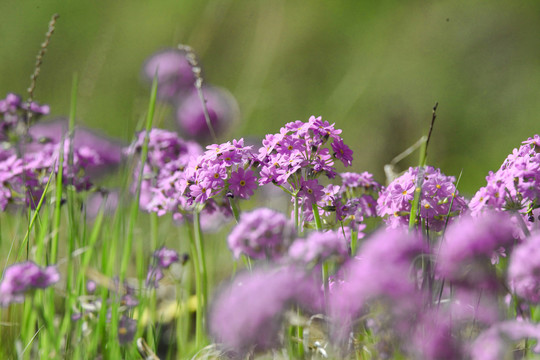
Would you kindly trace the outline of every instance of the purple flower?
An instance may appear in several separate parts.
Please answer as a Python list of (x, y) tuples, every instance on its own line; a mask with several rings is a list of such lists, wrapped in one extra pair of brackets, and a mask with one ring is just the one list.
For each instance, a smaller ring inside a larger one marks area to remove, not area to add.
[(316, 283), (297, 269), (288, 267), (279, 269), (259, 270), (238, 275), (232, 283), (221, 289), (211, 304), (208, 320), (210, 334), (216, 341), (234, 350), (241, 352), (252, 350), (256, 352), (272, 348), (279, 344), (279, 333), (284, 312), (291, 306), (295, 304), (304, 305), (317, 305), (315, 311), (320, 310), (321, 302), (321, 294)]
[(482, 287), (492, 288), (497, 285), (494, 269), (491, 263), (491, 257), (501, 247), (507, 248), (515, 242), (512, 225), (509, 218), (506, 214), (488, 213), (483, 216), (476, 218), (469, 216), (463, 218), (453, 223), (447, 230), (439, 248), (436, 271), (440, 276), (458, 284), (475, 287)]
[(414, 266), (411, 266), (413, 260), (426, 252), (426, 247), (422, 239), (418, 236), (395, 230), (386, 231), (382, 230), (364, 242), (356, 257), (348, 262), (340, 271), (344, 281), (336, 286), (330, 299), (330, 313), (337, 325), (334, 331), (335, 337), (342, 339), (347, 336), (355, 320), (361, 313), (365, 312), (370, 300), (385, 300), (384, 304), (391, 304), (391, 312), (397, 316), (408, 316), (418, 308), (421, 298), (416, 286)]
[(293, 260), (308, 264), (315, 262), (321, 262), (334, 255), (344, 259), (348, 256), (348, 245), (344, 237), (339, 235), (339, 233), (335, 231), (331, 231), (321, 232), (317, 231), (309, 234), (307, 238), (304, 239), (300, 238), (295, 240), (291, 245), (288, 252), (288, 257)]
[(31, 290), (39, 288), (44, 289), (59, 281), (60, 275), (55, 266), (50, 266), (42, 268), (31, 261), (14, 264), (7, 268), (4, 273), (3, 278), (0, 284), (0, 306), (7, 306), (11, 303), (15, 303), (23, 302), (25, 293)]
[(174, 49), (168, 49), (157, 52), (147, 60), (143, 66), (143, 78), (147, 81), (151, 83), (157, 72), (158, 88), (158, 97), (165, 100), (172, 100), (180, 94), (190, 91), (193, 87), (195, 82), (195, 78), (190, 64), (186, 57), (185, 51)]
[[(454, 184), (456, 178), (444, 175), (441, 171), (430, 166), (426, 166), (422, 172), (423, 182), (421, 189), (420, 206), (420, 217), (426, 224), (430, 230), (437, 231), (441, 231), (448, 217), (452, 218), (467, 210), (465, 198), (459, 196)], [(411, 168), (401, 176), (397, 178), (389, 184), (387, 188), (382, 191), (378, 200), (378, 204), (377, 211), (380, 216), (385, 218), (385, 222), (391, 227), (407, 227), (409, 222), (409, 216), (416, 189), (417, 178), (420, 173), (419, 168)]]
[(508, 210), (520, 212), (528, 225), (533, 225), (526, 221), (530, 218), (533, 223), (535, 219), (531, 215), (537, 204), (540, 194), (540, 154), (538, 151), (537, 141), (540, 137), (536, 134), (534, 138), (530, 138), (518, 149), (514, 149), (512, 153), (507, 157), (497, 172), (490, 172), (486, 178), (487, 184), (479, 190), (471, 200), (469, 206), (474, 216), (486, 209), (493, 209), (497, 211)]
[(260, 208), (250, 212), (245, 212), (241, 214), (239, 223), (233, 229), (228, 238), (228, 244), (235, 258), (239, 258), (242, 253), (254, 259), (276, 259), (281, 257), (288, 247), (295, 232), (294, 227), (284, 214), (278, 212), (267, 208)]
[(137, 321), (126, 316), (122, 316), (119, 321), (118, 326), (118, 339), (120, 344), (123, 345), (127, 344), (133, 341), (134, 336), (137, 328)]
[(232, 172), (230, 177), (229, 184), (229, 190), (232, 192), (233, 196), (238, 197), (243, 199), (247, 199), (253, 195), (254, 191), (258, 186), (256, 177), (253, 171), (249, 170), (245, 171), (241, 166), (236, 172)]
[(179, 261), (179, 255), (175, 250), (164, 247), (161, 247), (161, 248), (155, 251), (153, 255), (153, 256), (157, 261), (157, 265), (162, 268), (166, 269), (168, 268), (174, 263)]
[[(506, 321), (494, 325), (480, 334), (473, 343), (470, 350), (470, 354), (473, 360), (495, 360), (513, 358), (513, 352), (512, 343), (523, 339), (530, 338), (540, 341), (540, 325), (526, 322), (510, 321)], [(532, 350), (536, 353), (540, 353), (540, 342), (537, 343)]]
[(334, 156), (338, 159), (341, 160), (346, 167), (352, 165), (353, 156), (353, 151), (346, 145), (343, 143), (342, 139), (337, 139), (333, 141), (332, 145), (331, 145), (334, 152)]
[[(203, 107), (198, 92), (194, 89), (180, 102), (175, 111), (176, 117), (176, 122), (181, 134), (188, 138), (200, 141), (204, 141), (211, 138), (211, 133), (206, 120)], [(210, 123), (215, 134), (219, 134), (224, 132), (238, 116), (238, 105), (234, 97), (226, 90), (222, 88), (204, 86), (203, 92)]]
[(207, 151), (189, 163), (181, 179), (181, 183), (185, 185), (183, 193), (188, 202), (204, 203), (220, 194), (226, 195), (225, 191), (228, 187), (232, 194), (242, 198), (247, 198), (252, 195), (257, 183), (254, 173), (250, 170), (244, 170), (254, 163), (255, 159), (250, 146), (244, 146), (244, 142), (242, 138), (238, 141), (228, 142), (221, 144), (214, 144), (207, 146)]
[(517, 246), (512, 252), (508, 269), (508, 282), (517, 295), (526, 300), (532, 303), (540, 303), (540, 234), (536, 234), (529, 238), (523, 243)]

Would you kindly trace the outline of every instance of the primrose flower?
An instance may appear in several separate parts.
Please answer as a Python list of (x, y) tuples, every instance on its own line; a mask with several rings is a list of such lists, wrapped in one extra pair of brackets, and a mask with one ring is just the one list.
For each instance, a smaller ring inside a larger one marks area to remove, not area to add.
[[(179, 255), (175, 250), (164, 247), (162, 247), (153, 252), (153, 258), (148, 270), (147, 275), (146, 282), (147, 286), (152, 286), (157, 289), (158, 285), (158, 282), (164, 277), (163, 270), (169, 268), (173, 263), (180, 262), (181, 259)], [(183, 258), (182, 261), (183, 262), (187, 261), (187, 259)]]
[(124, 345), (132, 342), (137, 328), (137, 321), (126, 316), (122, 316), (119, 321), (118, 326), (118, 339), (120, 344)]
[(186, 52), (178, 49), (166, 49), (156, 53), (147, 59), (143, 67), (142, 75), (145, 80), (151, 83), (155, 75), (157, 75), (158, 87), (158, 95), (160, 99), (167, 100), (172, 100), (181, 94), (191, 90), (194, 86), (195, 82), (195, 77), (191, 66), (186, 56)]
[(420, 199), (420, 217), (432, 231), (441, 231), (446, 222), (447, 216), (451, 219), (465, 211), (467, 209), (465, 199), (459, 195), (454, 184), (456, 178), (444, 175), (441, 171), (430, 166), (426, 166), (421, 172), (418, 167), (411, 168), (401, 176), (397, 178), (389, 184), (387, 188), (381, 191), (378, 201), (377, 211), (380, 217), (385, 217), (385, 221), (391, 228), (402, 227), (407, 227), (409, 223), (409, 217), (415, 192), (421, 190), (416, 190), (417, 176), (423, 176)]
[(508, 282), (517, 295), (531, 303), (540, 303), (540, 234), (535, 234), (524, 242), (516, 247), (511, 254), (508, 270)]
[(258, 269), (250, 273), (244, 273), (239, 275), (227, 286), (220, 290), (211, 305), (208, 319), (210, 335), (218, 342), (233, 350), (243, 353), (251, 350), (257, 352), (276, 347), (279, 343), (279, 333), (285, 311), (296, 304), (302, 307), (315, 305), (317, 309), (306, 309), (317, 311), (321, 309), (321, 297), (320, 286), (302, 272), (293, 267), (276, 269)]
[(315, 261), (320, 262), (325, 260), (333, 255), (346, 259), (348, 255), (348, 245), (345, 238), (336, 231), (328, 231), (324, 232), (316, 231), (309, 234), (306, 239), (299, 238), (294, 241), (289, 248), (288, 257), (295, 261), (299, 261), (306, 264), (309, 264)]
[(514, 228), (507, 214), (491, 212), (479, 217), (465, 216), (449, 226), (441, 243), (438, 253), (436, 272), (442, 277), (454, 283), (475, 288), (491, 288), (497, 284), (494, 268), (491, 263), (491, 259), (501, 247), (507, 250), (515, 243)]
[(518, 149), (514, 149), (512, 153), (507, 157), (497, 172), (490, 172), (486, 178), (487, 185), (479, 190), (471, 200), (469, 206), (471, 210), (472, 214), (476, 215), (486, 209), (493, 209), (497, 211), (507, 210), (520, 212), (526, 221), (534, 222), (533, 210), (539, 205), (540, 189), (540, 157), (538, 141), (540, 136), (535, 135), (534, 138), (530, 138), (526, 141)]
[[(211, 132), (208, 126), (201, 100), (197, 91), (194, 88), (187, 96), (182, 98), (178, 104), (175, 111), (177, 125), (181, 134), (187, 138), (203, 141), (207, 140), (211, 138)], [(238, 116), (239, 112), (237, 103), (232, 94), (223, 88), (204, 86), (202, 90), (205, 101), (206, 108), (213, 131), (217, 134), (223, 133), (233, 122)]]
[(239, 258), (242, 253), (254, 259), (276, 259), (281, 257), (286, 251), (295, 233), (294, 227), (284, 214), (267, 208), (259, 208), (249, 212), (243, 212), (238, 223), (233, 229), (228, 238), (228, 244), (235, 258)]
[(251, 146), (244, 146), (244, 140), (241, 139), (221, 144), (214, 144), (207, 146), (207, 150), (204, 154), (192, 159), (188, 165), (181, 180), (180, 185), (184, 190), (183, 194), (189, 203), (204, 203), (218, 195), (237, 196), (244, 199), (251, 197), (256, 186), (256, 178), (253, 171), (248, 169), (254, 164), (255, 158), (251, 150)]
[(5, 307), (12, 303), (18, 303), (23, 302), (25, 293), (34, 289), (45, 289), (60, 280), (60, 275), (55, 266), (50, 266), (42, 268), (30, 261), (11, 265), (5, 271), (0, 286), (0, 306)]

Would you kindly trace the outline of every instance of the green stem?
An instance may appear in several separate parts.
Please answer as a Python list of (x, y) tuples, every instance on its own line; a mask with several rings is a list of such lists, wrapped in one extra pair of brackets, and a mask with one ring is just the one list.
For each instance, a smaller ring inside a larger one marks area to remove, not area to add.
[(233, 213), (234, 219), (238, 225), (240, 212), (238, 205), (238, 203), (237, 199), (233, 198), (229, 198), (229, 201), (231, 209)]
[(200, 215), (199, 210), (194, 210), (193, 215), (193, 230), (190, 234), (190, 246), (195, 270), (196, 284), (197, 307), (196, 316), (196, 345), (197, 349), (201, 348), (205, 340), (204, 339), (205, 320), (208, 288), (205, 257), (203, 244), (202, 241), (202, 233), (200, 225)]

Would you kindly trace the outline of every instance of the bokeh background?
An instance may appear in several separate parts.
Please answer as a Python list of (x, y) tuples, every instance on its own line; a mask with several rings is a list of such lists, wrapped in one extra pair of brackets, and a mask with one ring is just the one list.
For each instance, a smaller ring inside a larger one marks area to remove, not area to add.
[[(149, 87), (141, 81), (141, 66), (146, 58), (155, 51), (182, 43), (191, 45), (200, 57), (206, 81), (227, 88), (237, 98), (242, 119), (222, 140), (241, 137), (261, 137), (268, 132), (275, 133), (286, 122), (320, 115), (344, 130), (343, 137), (356, 153), (352, 171), (371, 171), (381, 182), (385, 181), (383, 165), (427, 133), (433, 105), (439, 101), (438, 116), (429, 150), (428, 162), (450, 175), (462, 175), (460, 190), (470, 196), (482, 185), (489, 170), (496, 170), (510, 151), (522, 141), (539, 132), (540, 48), (540, 2), (459, 0), (452, 1), (239, 0), (99, 1), (16, 1), (0, 1), (0, 96), (13, 92), (25, 95), (38, 51), (52, 13), (61, 14), (43, 64), (34, 99), (51, 105), (52, 115), (68, 115), (72, 77), (75, 72), (79, 75), (78, 123), (128, 142), (147, 106)], [(173, 128), (169, 110), (163, 106), (157, 119), (160, 126)], [(415, 153), (398, 165), (402, 170), (418, 161)]]

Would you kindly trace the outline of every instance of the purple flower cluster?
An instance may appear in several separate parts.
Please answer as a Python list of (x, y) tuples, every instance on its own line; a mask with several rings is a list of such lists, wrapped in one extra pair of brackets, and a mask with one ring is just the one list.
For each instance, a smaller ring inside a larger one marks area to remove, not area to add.
[(336, 256), (341, 259), (346, 259), (349, 253), (347, 240), (336, 231), (329, 230), (331, 231), (322, 232), (316, 231), (311, 233), (304, 239), (300, 238), (295, 240), (290, 247), (288, 252), (288, 256), (291, 260), (305, 264), (310, 264), (322, 262), (332, 256)]
[(153, 253), (152, 261), (149, 267), (147, 274), (146, 285), (156, 288), (158, 287), (158, 282), (164, 277), (163, 270), (168, 269), (172, 264), (180, 261), (180, 256), (175, 250), (164, 247), (162, 247)]
[(517, 246), (512, 253), (508, 270), (508, 281), (515, 294), (529, 302), (534, 303), (540, 303), (540, 234), (536, 234), (529, 238), (523, 243)]
[[(317, 178), (323, 174), (332, 179), (337, 175), (334, 166), (334, 159), (339, 159), (346, 167), (352, 164), (352, 152), (339, 135), (341, 131), (320, 117), (311, 116), (307, 122), (297, 121), (289, 123), (280, 129), (280, 133), (266, 135), (259, 150), (258, 159), (260, 163), (260, 185), (271, 183), (281, 186), (288, 185), (290, 192), (297, 196), (304, 209), (305, 216), (309, 216), (313, 204), (317, 204), (324, 196), (323, 186), (319, 184)], [(329, 139), (332, 139), (331, 150), (327, 147)]]
[(497, 284), (495, 269), (492, 265), (491, 259), (499, 253), (511, 248), (515, 241), (514, 235), (514, 228), (507, 214), (487, 213), (480, 217), (465, 216), (452, 224), (448, 229), (438, 251), (437, 266), (437, 273), (442, 277), (456, 284), (476, 289), (480, 288), (493, 289)]
[(295, 234), (294, 226), (282, 213), (266, 208), (259, 208), (253, 211), (241, 213), (239, 222), (228, 236), (228, 244), (235, 258), (239, 258), (242, 253), (254, 259), (267, 259), (276, 260), (283, 256)]
[(255, 159), (250, 146), (244, 146), (244, 139), (229, 142), (207, 146), (207, 151), (202, 155), (192, 160), (187, 168), (181, 181), (180, 186), (189, 203), (196, 203), (203, 204), (208, 200), (221, 195), (236, 198), (247, 199), (251, 197), (257, 187), (257, 178), (255, 172), (250, 168), (254, 163)]
[[(143, 210), (155, 212), (160, 216), (171, 212), (176, 219), (182, 219), (181, 210), (188, 205), (182, 194), (181, 179), (191, 159), (202, 154), (202, 149), (196, 142), (182, 140), (175, 132), (159, 129), (152, 129), (148, 134), (148, 156), (143, 168), (143, 177), (141, 181), (141, 192), (140, 203)], [(132, 155), (139, 154), (142, 148), (146, 134), (146, 132), (141, 132), (134, 143), (126, 150), (127, 154)], [(136, 168), (133, 185), (137, 187), (139, 170)]]
[(505, 160), (498, 171), (494, 173), (492, 172), (486, 177), (487, 185), (479, 190), (471, 200), (469, 206), (473, 214), (477, 214), (487, 208), (494, 209), (498, 211), (507, 210), (519, 211), (534, 222), (534, 217), (531, 217), (532, 211), (539, 206), (538, 201), (540, 194), (540, 154), (537, 147), (540, 146), (540, 136), (536, 135), (523, 142), (523, 145), (513, 151)]
[(271, 348), (279, 344), (279, 333), (285, 311), (295, 304), (309, 311), (320, 311), (322, 306), (320, 289), (312, 279), (296, 268), (287, 267), (283, 268), (264, 270), (258, 269), (252, 273), (245, 273), (237, 276), (232, 283), (222, 289), (215, 298), (209, 312), (209, 332), (216, 341), (233, 350), (243, 353), (247, 351), (260, 351)]
[[(169, 102), (175, 107), (174, 112), (177, 126), (183, 136), (190, 139), (195, 139), (199, 141), (205, 141), (210, 138), (211, 132), (208, 126), (201, 99), (195, 86), (196, 80), (193, 70), (193, 65), (188, 58), (190, 54), (182, 49), (165, 49), (154, 54), (148, 58), (143, 66), (143, 78), (150, 83), (157, 74), (158, 88), (158, 97), (162, 100)], [(222, 133), (238, 116), (239, 112), (236, 100), (226, 89), (204, 85), (202, 91), (208, 116), (214, 133)]]
[(448, 217), (453, 218), (468, 209), (465, 199), (459, 195), (454, 184), (455, 178), (451, 176), (446, 176), (438, 169), (428, 166), (422, 169), (416, 167), (409, 170), (389, 184), (387, 188), (382, 191), (378, 200), (377, 211), (380, 217), (385, 217), (386, 224), (393, 228), (408, 226), (411, 208), (417, 186), (418, 176), (423, 176), (420, 199), (420, 217), (432, 231), (441, 231)]
[(48, 105), (40, 105), (36, 102), (24, 102), (21, 97), (12, 93), (8, 93), (5, 99), (0, 99), (0, 141), (11, 141), (13, 137), (16, 137), (21, 134), (13, 133), (19, 125), (25, 125), (25, 122), (31, 112), (34, 121), (40, 117), (40, 116), (49, 114), (50, 109)]
[(50, 266), (42, 268), (32, 262), (17, 263), (12, 265), (5, 270), (0, 286), (0, 306), (5, 307), (12, 303), (18, 303), (23, 302), (25, 293), (34, 289), (44, 289), (59, 281), (60, 275), (56, 267)]

